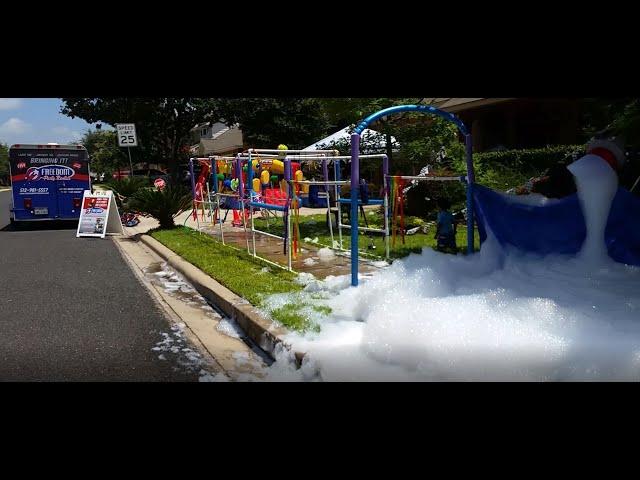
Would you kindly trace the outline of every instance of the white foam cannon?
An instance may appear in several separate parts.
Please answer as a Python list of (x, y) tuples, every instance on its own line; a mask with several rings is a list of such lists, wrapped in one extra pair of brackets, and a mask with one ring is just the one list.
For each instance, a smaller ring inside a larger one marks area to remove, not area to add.
[(586, 238), (579, 255), (581, 259), (590, 263), (604, 263), (610, 261), (605, 242), (605, 230), (612, 202), (618, 188), (618, 177), (616, 172), (622, 168), (626, 158), (622, 144), (618, 138), (592, 140), (588, 145), (586, 155), (571, 164), (567, 168), (575, 177), (578, 196), (585, 220), (587, 233)]

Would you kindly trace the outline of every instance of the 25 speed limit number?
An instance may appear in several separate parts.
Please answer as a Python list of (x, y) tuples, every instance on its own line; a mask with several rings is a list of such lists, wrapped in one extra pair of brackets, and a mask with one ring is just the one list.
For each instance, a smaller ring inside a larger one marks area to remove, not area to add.
[(136, 132), (134, 124), (118, 124), (117, 127), (118, 139), (118, 143), (120, 147), (137, 147), (137, 139)]

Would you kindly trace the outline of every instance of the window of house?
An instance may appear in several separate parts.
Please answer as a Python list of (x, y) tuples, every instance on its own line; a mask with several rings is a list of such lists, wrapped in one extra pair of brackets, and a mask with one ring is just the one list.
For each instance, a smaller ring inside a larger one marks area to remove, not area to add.
[(204, 128), (202, 129), (201, 130), (201, 137), (203, 137), (207, 135), (208, 129), (209, 128)]

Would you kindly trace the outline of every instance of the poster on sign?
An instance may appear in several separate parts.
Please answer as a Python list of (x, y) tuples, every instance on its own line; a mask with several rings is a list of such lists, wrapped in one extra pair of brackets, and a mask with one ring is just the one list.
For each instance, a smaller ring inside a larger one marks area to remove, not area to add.
[(92, 193), (91, 191), (85, 190), (82, 201), (82, 208), (77, 233), (77, 237), (97, 237), (104, 238), (107, 234), (124, 233), (116, 204), (113, 195), (113, 191), (100, 191)]

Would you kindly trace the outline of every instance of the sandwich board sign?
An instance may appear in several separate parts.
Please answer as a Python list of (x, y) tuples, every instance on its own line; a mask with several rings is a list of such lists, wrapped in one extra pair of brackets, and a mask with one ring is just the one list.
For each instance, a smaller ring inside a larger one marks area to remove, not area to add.
[(117, 129), (118, 143), (119, 147), (138, 147), (135, 124), (116, 124)]
[(112, 191), (97, 191), (92, 193), (90, 190), (85, 190), (82, 200), (82, 205), (77, 233), (76, 237), (96, 237), (105, 238), (106, 234), (124, 233), (114, 196)]

